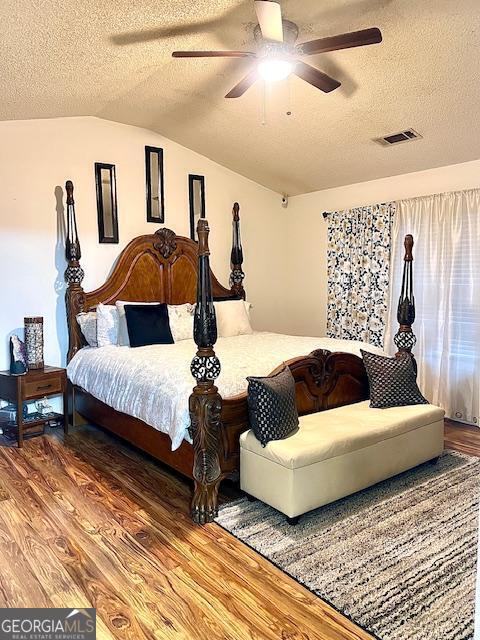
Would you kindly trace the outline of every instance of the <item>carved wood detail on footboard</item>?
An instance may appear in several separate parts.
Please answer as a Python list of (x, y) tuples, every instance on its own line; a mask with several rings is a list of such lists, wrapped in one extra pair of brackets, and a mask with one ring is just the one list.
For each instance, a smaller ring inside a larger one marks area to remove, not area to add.
[(330, 353), (324, 350), (322, 357), (324, 365), (324, 378), (320, 388), (321, 392), (322, 403), (321, 410), (330, 409), (358, 402), (363, 401), (369, 398), (369, 386), (367, 374), (362, 359), (356, 355), (343, 352)]
[[(369, 399), (369, 387), (367, 375), (361, 358), (355, 355), (343, 352), (333, 353), (327, 350), (319, 349), (308, 355), (290, 360), (276, 368), (271, 375), (273, 375), (288, 365), (296, 382), (296, 402), (299, 415), (317, 412), (363, 401)], [(225, 476), (239, 469), (239, 435), (249, 427), (247, 392), (223, 400), (222, 404), (221, 423), (227, 426), (222, 429), (222, 452), (220, 463)]]
[[(355, 355), (343, 352), (331, 352), (327, 350), (319, 349), (304, 357), (296, 358), (286, 362), (291, 371), (296, 383), (296, 397), (297, 407), (300, 415), (321, 411), (359, 402), (369, 398), (369, 386), (366, 371), (361, 358)], [(278, 367), (275, 372), (282, 368)]]

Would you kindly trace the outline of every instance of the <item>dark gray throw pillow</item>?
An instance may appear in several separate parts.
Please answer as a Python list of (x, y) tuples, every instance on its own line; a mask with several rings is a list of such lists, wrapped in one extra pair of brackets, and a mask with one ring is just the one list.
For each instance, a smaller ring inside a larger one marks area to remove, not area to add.
[(295, 381), (290, 371), (287, 367), (276, 375), (267, 377), (248, 377), (248, 405), (250, 424), (256, 437), (264, 448), (269, 441), (283, 439), (298, 427), (299, 422), (295, 399)]
[(383, 408), (422, 404), (429, 404), (421, 393), (416, 382), (416, 375), (411, 357), (407, 354), (391, 358), (361, 350), (363, 360), (369, 380), (370, 390), (370, 408)]

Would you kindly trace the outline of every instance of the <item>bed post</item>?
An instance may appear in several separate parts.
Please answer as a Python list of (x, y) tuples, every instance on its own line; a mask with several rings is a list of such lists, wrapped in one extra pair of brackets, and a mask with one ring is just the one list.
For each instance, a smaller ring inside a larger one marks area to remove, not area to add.
[(405, 236), (404, 244), (405, 250), (402, 286), (397, 311), (397, 320), (400, 326), (398, 331), (394, 337), (394, 342), (398, 350), (396, 356), (398, 357), (406, 353), (415, 361), (412, 353), (412, 349), (416, 343), (416, 337), (412, 330), (412, 325), (415, 319), (415, 301), (413, 289), (413, 257), (412, 253), (414, 241), (412, 235), (409, 234)]
[(197, 228), (198, 238), (198, 267), (197, 300), (194, 318), (194, 339), (198, 348), (197, 352), (191, 363), (191, 372), (197, 383), (189, 400), (189, 407), (191, 424), (189, 432), (193, 441), (194, 455), (193, 474), (195, 485), (191, 508), (192, 519), (199, 524), (204, 524), (213, 520), (218, 513), (218, 489), (222, 476), (219, 457), (222, 401), (214, 382), (220, 373), (220, 364), (213, 347), (217, 338), (216, 316), (212, 298), (208, 243), (209, 227), (206, 219), (199, 219)]
[(81, 251), (77, 229), (74, 200), (73, 193), (74, 189), (72, 181), (67, 180), (65, 186), (67, 197), (67, 226), (65, 256), (68, 264), (64, 274), (65, 280), (68, 286), (66, 293), (66, 301), (67, 319), (69, 327), (69, 347), (67, 357), (67, 363), (81, 347), (82, 341), (78, 324), (76, 321), (76, 315), (83, 309), (84, 301), (84, 291), (81, 285), (84, 277), (84, 272), (80, 265)]
[(240, 227), (239, 204), (235, 202), (232, 209), (233, 223), (232, 221), (233, 231), (231, 257), (231, 263), (230, 286), (233, 293), (241, 298), (245, 299), (246, 295), (243, 286), (243, 282), (245, 275), (242, 268), (243, 258), (243, 252), (240, 233)]

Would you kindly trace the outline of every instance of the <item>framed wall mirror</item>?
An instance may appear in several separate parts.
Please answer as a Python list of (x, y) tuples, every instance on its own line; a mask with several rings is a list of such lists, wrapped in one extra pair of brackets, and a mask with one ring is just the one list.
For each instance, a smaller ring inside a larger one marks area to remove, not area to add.
[(116, 186), (115, 166), (113, 164), (99, 163), (95, 163), (95, 172), (97, 204), (99, 243), (119, 243)]
[(149, 146), (145, 146), (145, 153), (146, 185), (146, 196), (147, 222), (164, 223), (165, 219), (164, 204), (164, 180), (163, 157), (163, 149)]
[(197, 233), (197, 225), (199, 218), (205, 218), (205, 180), (204, 176), (189, 174), (189, 194), (190, 216), (190, 235), (191, 239), (196, 241), (198, 240)]

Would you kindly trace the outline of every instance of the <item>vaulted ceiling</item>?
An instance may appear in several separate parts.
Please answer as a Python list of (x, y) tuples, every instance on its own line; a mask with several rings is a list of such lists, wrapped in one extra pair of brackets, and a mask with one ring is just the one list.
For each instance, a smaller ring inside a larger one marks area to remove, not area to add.
[[(290, 195), (480, 158), (480, 13), (477, 0), (282, 0), (283, 16), (299, 25), (299, 41), (375, 26), (383, 31), (383, 44), (312, 56), (308, 61), (343, 82), (341, 88), (326, 95), (295, 77), (267, 88), (265, 98), (259, 82), (240, 99), (226, 100), (223, 96), (248, 72), (250, 62), (240, 59), (171, 59), (174, 49), (254, 49), (253, 30), (256, 23), (252, 0), (57, 0), (6, 0), (0, 4), (1, 53), (0, 58), (0, 120), (92, 115), (154, 130), (266, 186)], [(381, 147), (371, 139), (410, 127), (422, 133), (424, 139), (390, 148)], [(267, 122), (262, 124), (264, 105)]]

